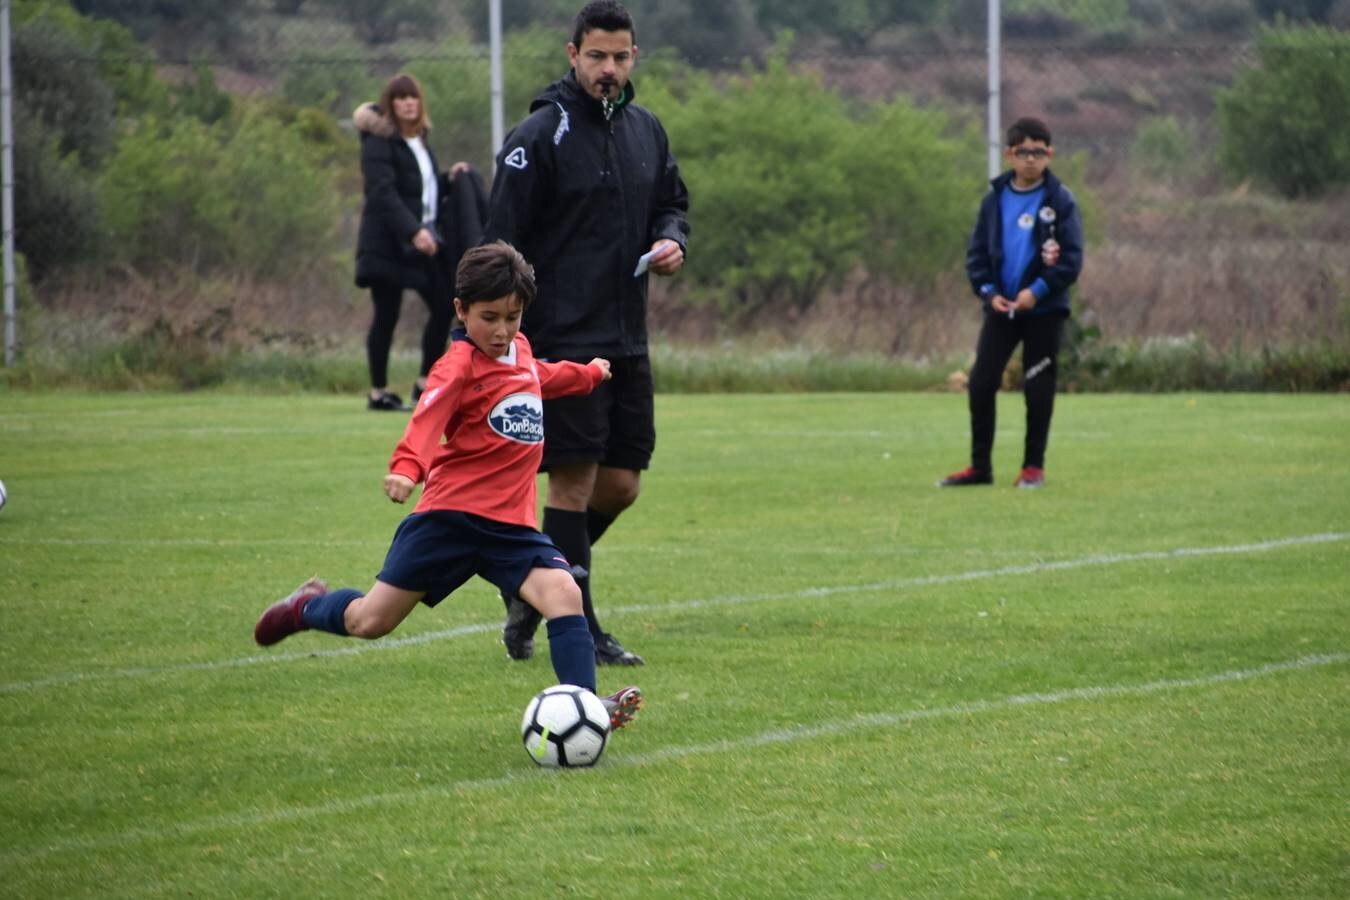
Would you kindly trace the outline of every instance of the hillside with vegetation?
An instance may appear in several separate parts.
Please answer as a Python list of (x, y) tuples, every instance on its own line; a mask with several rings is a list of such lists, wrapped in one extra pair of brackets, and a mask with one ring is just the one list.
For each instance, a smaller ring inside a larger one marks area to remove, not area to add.
[[(49, 376), (77, 353), (109, 353), (134, 384), (136, 368), (172, 367), (177, 352), (349, 352), (358, 346), (368, 302), (351, 284), (351, 250), (361, 197), (355, 138), (345, 120), (393, 71), (413, 71), (427, 88), (437, 156), (491, 170), (485, 4), (440, 0), (258, 0), (225, 6), (173, 0), (18, 0), (14, 7), (17, 203), (24, 347), (30, 381)], [(636, 75), (640, 100), (663, 117), (692, 193), (695, 236), (686, 273), (653, 292), (657, 330), (678, 345), (727, 340), (767, 349), (792, 346), (915, 359), (957, 358), (970, 350), (975, 322), (961, 270), (966, 235), (985, 184), (983, 2), (633, 2), (643, 57)], [(1078, 191), (1089, 230), (1088, 262), (1077, 294), (1076, 354), (1085, 386), (1110, 385), (1109, 370), (1159, 352), (1205, 358), (1230, 353), (1329, 360), (1317, 385), (1340, 385), (1350, 337), (1350, 123), (1325, 111), (1350, 109), (1350, 0), (1215, 0), (1178, 6), (1142, 0), (1008, 0), (1004, 25), (1004, 115), (1042, 114), (1056, 131), (1056, 171)], [(564, 43), (573, 2), (505, 3), (507, 121), (520, 117), (534, 91), (565, 71)]]

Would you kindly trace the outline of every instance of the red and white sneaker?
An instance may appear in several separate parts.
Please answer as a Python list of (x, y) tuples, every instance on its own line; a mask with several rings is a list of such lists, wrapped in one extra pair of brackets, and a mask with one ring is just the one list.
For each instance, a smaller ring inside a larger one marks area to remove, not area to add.
[(642, 705), (642, 695), (640, 689), (634, 685), (622, 689), (612, 695), (600, 698), (610, 715), (611, 729), (616, 730), (623, 728), (632, 721)]
[(259, 619), (255, 626), (255, 640), (259, 645), (270, 646), (290, 635), (304, 629), (302, 614), (306, 602), (329, 592), (327, 584), (316, 577), (308, 580), (285, 598), (267, 608)]
[(1015, 487), (1023, 489), (1036, 489), (1041, 488), (1044, 484), (1044, 470), (1041, 468), (1028, 466), (1022, 469), (1015, 483)]

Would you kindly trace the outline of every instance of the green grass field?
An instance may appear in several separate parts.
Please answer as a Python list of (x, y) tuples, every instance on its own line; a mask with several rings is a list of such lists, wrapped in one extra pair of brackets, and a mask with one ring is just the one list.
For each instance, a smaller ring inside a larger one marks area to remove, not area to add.
[(649, 704), (593, 771), (537, 771), (518, 742), (519, 716), (530, 696), (555, 680), (546, 653), (527, 663), (508, 662), (497, 640), (500, 606), (490, 585), (474, 581), (436, 610), (419, 610), (390, 638), (365, 644), (307, 632), (265, 652), (251, 642), (260, 609), (315, 572), (338, 584), (368, 587), (404, 509), (385, 501), (379, 483), (404, 419), (364, 412), (357, 397), (0, 393), (0, 474), (11, 494), (0, 520), (0, 895), (8, 897), (913, 897), (1350, 897), (1350, 398), (1341, 396), (1073, 395), (1059, 398), (1044, 491), (1012, 490), (1021, 449), (1021, 397), (1003, 395), (995, 487), (939, 492), (933, 481), (966, 461), (964, 398), (914, 394), (660, 396), (658, 454), (640, 502), (597, 546), (595, 586), (605, 624), (649, 662), (637, 671), (600, 670), (602, 691), (635, 679)]

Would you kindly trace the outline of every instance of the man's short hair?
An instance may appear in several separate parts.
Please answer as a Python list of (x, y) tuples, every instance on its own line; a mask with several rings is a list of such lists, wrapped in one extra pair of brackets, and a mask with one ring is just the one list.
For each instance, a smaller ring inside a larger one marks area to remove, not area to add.
[(1014, 122), (1007, 132), (1007, 146), (1015, 147), (1021, 144), (1024, 140), (1029, 139), (1043, 142), (1048, 146), (1052, 145), (1051, 133), (1045, 122), (1037, 118), (1029, 117), (1023, 117)]
[(636, 46), (636, 30), (631, 14), (623, 5), (615, 0), (594, 0), (581, 9), (575, 19), (572, 43), (575, 47), (580, 48), (585, 35), (591, 31), (597, 29), (609, 32), (628, 31), (632, 36), (632, 41)]
[(499, 240), (492, 243), (475, 247), (465, 252), (458, 265), (456, 276), (456, 296), (465, 308), (477, 301), (489, 301), (512, 295), (516, 296), (523, 308), (527, 308), (535, 297), (536, 290), (534, 270), (519, 251), (507, 242)]

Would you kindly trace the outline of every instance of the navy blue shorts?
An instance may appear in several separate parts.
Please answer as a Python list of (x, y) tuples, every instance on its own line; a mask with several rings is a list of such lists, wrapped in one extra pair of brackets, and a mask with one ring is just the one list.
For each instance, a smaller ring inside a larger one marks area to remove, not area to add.
[(401, 589), (425, 593), (422, 603), (433, 607), (476, 574), (508, 594), (515, 594), (532, 569), (542, 567), (570, 570), (570, 565), (548, 536), (530, 528), (498, 522), (464, 512), (436, 510), (410, 515), (400, 522), (377, 580)]
[[(547, 400), (543, 403), (545, 440), (541, 472), (553, 466), (576, 463), (597, 463), (603, 466), (641, 471), (649, 467), (656, 440), (654, 420), (654, 384), (649, 356), (612, 358), (612, 379), (603, 382), (591, 393)], [(588, 363), (589, 359), (573, 361)]]

